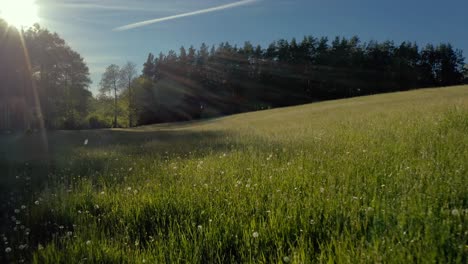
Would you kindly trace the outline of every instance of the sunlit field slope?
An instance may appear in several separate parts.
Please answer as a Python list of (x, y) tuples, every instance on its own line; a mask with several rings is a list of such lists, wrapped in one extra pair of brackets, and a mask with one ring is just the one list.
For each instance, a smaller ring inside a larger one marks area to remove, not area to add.
[(468, 263), (468, 85), (355, 98), (245, 114), (198, 122), (150, 126), (133, 129), (65, 132), (48, 132), (44, 138), (38, 133), (14, 133), (0, 136), (1, 179), (0, 262), (71, 263), (384, 263)]

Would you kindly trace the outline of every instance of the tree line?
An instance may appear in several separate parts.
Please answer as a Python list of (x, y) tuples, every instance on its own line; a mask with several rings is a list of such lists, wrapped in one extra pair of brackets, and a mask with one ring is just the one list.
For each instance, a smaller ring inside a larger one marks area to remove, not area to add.
[(374, 41), (362, 43), (358, 37), (347, 38), (337, 37), (330, 41), (327, 37), (305, 36), (301, 41), (280, 39), (264, 47), (246, 42), (241, 47), (225, 42), (215, 46), (202, 45), (197, 50), (192, 46), (156, 56), (150, 52), (139, 75), (133, 62), (128, 62), (121, 66), (113, 64), (108, 66), (99, 83), (99, 95), (93, 96), (89, 89), (90, 81), (88, 68), (82, 56), (72, 49), (59, 35), (37, 25), (25, 30), (18, 30), (0, 21), (0, 130), (29, 128), (68, 129), (115, 127), (126, 127), (165, 122), (184, 121), (326, 100), (428, 87), (446, 86), (468, 82), (468, 69), (464, 62), (462, 51), (455, 49), (448, 43), (420, 47), (414, 42), (395, 43), (391, 41), (380, 42)]
[(396, 45), (393, 41), (378, 42), (374, 41), (363, 43), (357, 37), (347, 38), (338, 36), (331, 41), (326, 37), (305, 36), (299, 43), (296, 39), (274, 41), (265, 48), (259, 45), (254, 46), (248, 41), (241, 47), (224, 42), (217, 46), (208, 46), (204, 43), (197, 51), (192, 45), (188, 50), (181, 46), (178, 53), (172, 50), (165, 54), (161, 53), (156, 58), (151, 52), (143, 66), (142, 75), (133, 82), (132, 113), (136, 125), (165, 122), (182, 121), (218, 116), (270, 108), (288, 106), (326, 100), (414, 89), (418, 88), (446, 86), (460, 84), (466, 81), (467, 70), (461, 50), (454, 49), (450, 43), (444, 43), (437, 45), (429, 44), (421, 48), (415, 43), (406, 41)]

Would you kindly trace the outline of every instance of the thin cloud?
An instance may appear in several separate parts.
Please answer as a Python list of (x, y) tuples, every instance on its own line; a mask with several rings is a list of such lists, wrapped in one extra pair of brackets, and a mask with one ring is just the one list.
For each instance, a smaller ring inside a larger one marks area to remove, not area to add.
[(223, 10), (237, 7), (249, 4), (260, 1), (261, 0), (243, 0), (237, 2), (214, 7), (195, 11), (166, 17), (148, 20), (143, 21), (126, 25), (119, 27), (113, 29), (113, 31), (122, 31), (132, 29), (149, 25), (165, 21), (172, 20), (185, 17), (199, 15), (219, 11)]

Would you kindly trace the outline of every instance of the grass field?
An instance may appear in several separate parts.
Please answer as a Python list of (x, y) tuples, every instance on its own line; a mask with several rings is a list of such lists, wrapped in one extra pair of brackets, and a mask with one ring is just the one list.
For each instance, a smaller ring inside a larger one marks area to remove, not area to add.
[(237, 115), (218, 119), (179, 124), (150, 126), (133, 129), (66, 132), (62, 131), (50, 132), (46, 135), (17, 133), (0, 136), (0, 189), (1, 205), (0, 234), (2, 238), (0, 262), (69, 263), (382, 263), (468, 263), (468, 85), (364, 97)]

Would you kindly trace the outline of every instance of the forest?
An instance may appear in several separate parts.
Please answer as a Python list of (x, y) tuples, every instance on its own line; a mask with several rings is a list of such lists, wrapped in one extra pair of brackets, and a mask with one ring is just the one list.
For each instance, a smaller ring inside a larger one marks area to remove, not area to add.
[(420, 47), (416, 42), (371, 41), (363, 42), (356, 36), (350, 38), (342, 37), (333, 38), (308, 36), (299, 41), (294, 38), (290, 40), (282, 39), (274, 41), (265, 47), (247, 41), (241, 47), (227, 42), (210, 46), (204, 43), (197, 49), (192, 46), (155, 55), (150, 52), (139, 74), (136, 63), (128, 62), (121, 66), (112, 64), (107, 67), (99, 84), (99, 93), (93, 96), (90, 87), (89, 71), (84, 58), (70, 47), (59, 35), (37, 25), (25, 30), (16, 30), (0, 20), (0, 130), (67, 129), (80, 129), (118, 127), (130, 127), (158, 123), (185, 121), (215, 117), (251, 111), (311, 103), (319, 101), (431, 87), (440, 87), (468, 83), (468, 69), (462, 51), (453, 47), (450, 43), (430, 44)]

